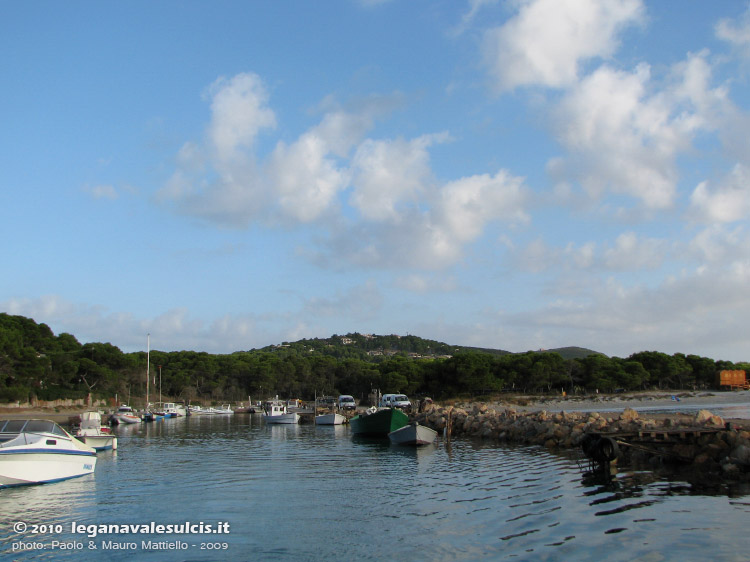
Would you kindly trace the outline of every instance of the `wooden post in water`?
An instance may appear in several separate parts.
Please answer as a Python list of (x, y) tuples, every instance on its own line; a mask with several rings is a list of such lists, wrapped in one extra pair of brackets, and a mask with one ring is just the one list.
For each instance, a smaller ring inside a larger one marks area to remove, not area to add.
[(452, 421), (453, 407), (451, 406), (448, 413), (448, 418), (446, 423), (445, 432), (444, 436), (445, 436), (446, 441), (450, 441), (451, 437), (452, 427)]

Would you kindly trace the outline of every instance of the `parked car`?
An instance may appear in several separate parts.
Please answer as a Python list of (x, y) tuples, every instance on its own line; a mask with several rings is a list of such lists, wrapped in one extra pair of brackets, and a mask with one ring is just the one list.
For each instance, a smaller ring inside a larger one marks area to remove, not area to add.
[(385, 394), (381, 397), (380, 406), (382, 407), (386, 407), (402, 409), (411, 409), (411, 403), (406, 395), (402, 394)]
[(340, 395), (338, 398), (338, 405), (339, 409), (346, 410), (356, 410), (356, 402), (352, 395)]

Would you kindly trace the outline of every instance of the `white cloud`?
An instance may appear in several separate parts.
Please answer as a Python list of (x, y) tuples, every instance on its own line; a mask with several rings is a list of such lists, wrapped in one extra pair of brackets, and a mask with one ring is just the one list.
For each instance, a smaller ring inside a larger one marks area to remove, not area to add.
[(725, 224), (713, 224), (697, 233), (688, 244), (688, 248), (694, 259), (703, 264), (710, 264), (714, 266), (739, 262), (750, 262), (750, 236), (742, 226), (738, 225), (730, 228)]
[(274, 128), (276, 123), (274, 113), (267, 105), (269, 96), (260, 77), (252, 73), (241, 73), (229, 79), (223, 77), (216, 80), (210, 87), (208, 91), (211, 101), (212, 120), (208, 130), (209, 139), (220, 161), (226, 161), (239, 156), (237, 152), (244, 148), (251, 148), (259, 131), (265, 128)]
[(536, 239), (520, 249), (513, 251), (512, 256), (514, 264), (519, 270), (532, 273), (539, 273), (550, 270), (559, 272), (568, 271), (574, 272), (587, 271), (612, 272), (658, 270), (672, 255), (671, 245), (664, 239), (643, 237), (633, 232), (626, 232), (619, 235), (613, 243), (605, 243), (587, 242), (579, 246), (569, 243), (562, 247), (550, 246), (540, 238)]
[(750, 6), (739, 19), (722, 19), (716, 24), (715, 29), (717, 37), (729, 43), (738, 50), (743, 57), (750, 59)]
[(403, 207), (417, 207), (429, 186), (431, 174), (427, 149), (432, 143), (444, 141), (448, 137), (444, 135), (426, 135), (410, 141), (399, 139), (382, 141), (366, 140), (358, 148), (352, 160), (352, 176), (353, 190), (350, 199), (351, 205), (358, 210), (365, 219), (374, 221), (397, 220), (402, 215)]
[(690, 215), (704, 222), (728, 223), (746, 220), (750, 211), (750, 169), (738, 163), (723, 181), (714, 187), (707, 181), (701, 182), (694, 190), (690, 199), (691, 204)]
[(605, 267), (612, 271), (633, 271), (657, 269), (662, 266), (669, 252), (667, 243), (663, 240), (648, 238), (641, 238), (631, 231), (618, 236), (613, 247), (608, 248), (604, 251), (603, 260)]
[(571, 85), (578, 79), (581, 63), (588, 60), (612, 55), (618, 47), (618, 35), (625, 27), (643, 21), (644, 9), (640, 0), (522, 0), (517, 14), (500, 27), (487, 31), (483, 44), (485, 59), (498, 91), (512, 90), (517, 87), (538, 85), (552, 87), (563, 87)]
[(313, 132), (304, 134), (289, 147), (280, 142), (274, 151), (269, 164), (269, 179), (273, 186), (283, 216), (290, 217), (295, 221), (306, 223), (318, 218), (331, 207), (338, 192), (347, 185), (347, 175), (337, 168), (335, 161), (326, 157), (329, 151), (329, 147), (323, 138)]
[(556, 130), (560, 141), (569, 151), (569, 157), (551, 159), (548, 164), (549, 172), (565, 185), (572, 179), (577, 180), (591, 197), (599, 198), (607, 192), (627, 195), (640, 200), (647, 209), (668, 209), (674, 204), (678, 177), (676, 156), (689, 149), (696, 132), (716, 130), (726, 109), (726, 98), (723, 88), (709, 89), (710, 69), (705, 60), (705, 52), (691, 57), (673, 68), (668, 85), (652, 93), (651, 71), (648, 65), (642, 63), (631, 73), (602, 66), (571, 89), (554, 112)]

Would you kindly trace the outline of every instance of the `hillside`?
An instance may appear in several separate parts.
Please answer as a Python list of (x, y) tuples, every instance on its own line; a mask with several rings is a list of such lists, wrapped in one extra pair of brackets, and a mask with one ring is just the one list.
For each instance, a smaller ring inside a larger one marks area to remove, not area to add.
[(96, 397), (145, 404), (147, 371), (153, 392), (173, 400), (228, 401), (246, 400), (248, 396), (268, 396), (301, 397), (308, 400), (317, 395), (344, 393), (363, 398), (375, 387), (384, 392), (399, 392), (436, 398), (485, 395), (507, 389), (528, 393), (566, 390), (571, 393), (591, 391), (713, 388), (719, 370), (750, 369), (750, 365), (684, 354), (667, 355), (656, 351), (639, 352), (621, 360), (577, 346), (517, 353), (496, 349), (452, 345), (411, 335), (402, 336), (351, 333), (323, 338), (306, 339), (222, 355), (196, 351), (167, 352), (151, 349), (148, 367), (146, 352), (125, 353), (110, 343), (81, 343), (70, 333), (55, 335), (48, 326), (23, 317), (0, 313), (0, 402)]

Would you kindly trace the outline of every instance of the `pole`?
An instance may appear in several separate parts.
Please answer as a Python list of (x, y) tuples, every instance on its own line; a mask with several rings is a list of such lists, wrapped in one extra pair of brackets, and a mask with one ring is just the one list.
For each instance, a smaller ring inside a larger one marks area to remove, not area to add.
[(150, 369), (149, 371), (150, 363), (150, 332), (147, 336), (147, 384), (146, 407), (146, 411), (148, 411), (149, 403), (149, 389)]
[(162, 400), (162, 387), (161, 370), (162, 366), (160, 365), (158, 366), (159, 370), (159, 401), (161, 404)]

